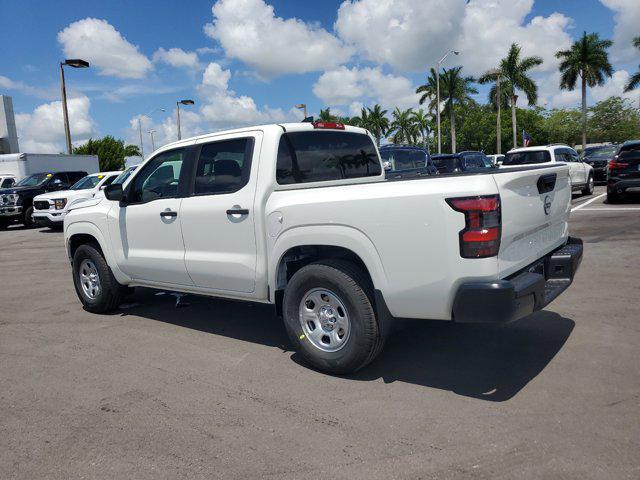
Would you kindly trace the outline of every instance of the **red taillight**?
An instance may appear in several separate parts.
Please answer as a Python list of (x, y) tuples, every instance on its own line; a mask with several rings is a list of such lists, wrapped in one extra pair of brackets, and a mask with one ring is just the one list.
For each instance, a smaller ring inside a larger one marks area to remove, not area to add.
[(485, 258), (497, 255), (500, 247), (501, 231), (501, 222), (500, 199), (499, 195), (456, 198), (446, 199), (447, 203), (455, 210), (465, 215), (465, 228), (459, 233), (460, 245), (460, 255), (464, 258)]
[(608, 169), (610, 170), (623, 169), (627, 168), (630, 164), (623, 162), (618, 161), (618, 156), (615, 156), (608, 164)]
[(343, 130), (345, 129), (345, 125), (341, 123), (317, 121), (312, 123), (314, 129), (332, 129)]

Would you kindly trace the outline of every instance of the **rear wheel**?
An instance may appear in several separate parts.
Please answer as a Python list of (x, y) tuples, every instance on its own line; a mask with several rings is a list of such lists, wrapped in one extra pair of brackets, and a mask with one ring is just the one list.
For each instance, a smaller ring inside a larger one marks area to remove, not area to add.
[(592, 195), (594, 190), (594, 180), (592, 175), (589, 175), (586, 186), (582, 189), (582, 194), (585, 195)]
[(324, 260), (305, 266), (295, 273), (286, 287), (283, 303), (284, 322), (289, 336), (295, 348), (307, 363), (324, 372), (332, 374), (347, 374), (352, 373), (370, 363), (381, 350), (383, 338), (377, 323), (373, 302), (373, 288), (369, 279), (355, 264), (341, 260)]
[(104, 313), (116, 309), (123, 300), (127, 292), (127, 288), (117, 282), (104, 258), (95, 244), (83, 244), (76, 250), (73, 260), (73, 276), (74, 284), (77, 294), (85, 309), (94, 313)]

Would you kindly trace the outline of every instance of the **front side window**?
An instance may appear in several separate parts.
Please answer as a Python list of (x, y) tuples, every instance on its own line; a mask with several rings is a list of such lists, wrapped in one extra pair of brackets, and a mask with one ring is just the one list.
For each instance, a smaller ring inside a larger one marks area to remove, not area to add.
[(277, 159), (277, 182), (281, 185), (338, 180), (379, 176), (383, 171), (374, 145), (369, 136), (350, 132), (318, 131), (307, 132), (293, 132), (283, 134), (280, 140)]
[(237, 191), (247, 184), (249, 178), (253, 145), (253, 138), (240, 138), (206, 144), (202, 147), (198, 161), (194, 186), (194, 195), (201, 195), (231, 193)]
[(521, 165), (545, 163), (551, 161), (551, 157), (548, 151), (544, 150), (538, 151), (526, 151), (507, 153), (503, 162), (503, 165)]
[(134, 179), (128, 197), (130, 203), (143, 203), (163, 198), (172, 198), (177, 197), (180, 174), (185, 155), (185, 149), (179, 149), (161, 153), (155, 157), (146, 164), (143, 169)]

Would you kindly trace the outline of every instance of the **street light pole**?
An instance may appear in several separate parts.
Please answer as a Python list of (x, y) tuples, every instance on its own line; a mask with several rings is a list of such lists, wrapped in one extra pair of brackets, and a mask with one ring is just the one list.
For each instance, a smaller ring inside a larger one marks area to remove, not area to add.
[(438, 149), (438, 153), (441, 154), (441, 126), (440, 103), (440, 81), (439, 83), (441, 65), (448, 56), (452, 53), (458, 56), (459, 52), (458, 51), (450, 50), (443, 56), (437, 64), (436, 76), (437, 96), (437, 103), (436, 107), (437, 111), (437, 127)]
[(148, 132), (150, 134), (152, 146), (152, 150), (155, 151), (155, 145), (154, 138), (153, 134), (155, 133), (155, 129), (154, 131), (153, 129)]
[(72, 155), (72, 148), (70, 130), (68, 113), (66, 89), (64, 70), (64, 64), (76, 68), (85, 68), (89, 67), (89, 63), (80, 59), (67, 59), (63, 62), (60, 63), (61, 92), (63, 112), (63, 120), (65, 132), (65, 136), (67, 152)]
[[(143, 161), (144, 159), (144, 154), (143, 139), (141, 122), (141, 118), (139, 115), (138, 120), (139, 133), (140, 143), (140, 150)], [(143, 116), (149, 116), (156, 112), (157, 111), (165, 112), (165, 108), (157, 108), (153, 110), (152, 110)]]
[(295, 107), (299, 109), (303, 109), (304, 113), (304, 117), (306, 120), (307, 116), (307, 105), (303, 103), (299, 103), (301, 104), (296, 104)]
[(190, 99), (185, 99), (176, 102), (177, 110), (177, 122), (178, 140), (181, 140), (181, 133), (180, 114), (180, 109), (179, 105), (181, 104), (186, 105), (193, 105), (194, 101)]

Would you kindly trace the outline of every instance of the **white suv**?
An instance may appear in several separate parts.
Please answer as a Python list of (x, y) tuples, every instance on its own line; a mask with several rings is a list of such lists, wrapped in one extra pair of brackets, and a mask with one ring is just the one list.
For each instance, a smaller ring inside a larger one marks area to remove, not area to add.
[(572, 186), (572, 190), (579, 190), (584, 195), (592, 195), (594, 188), (594, 182), (593, 167), (580, 159), (578, 153), (572, 148), (563, 144), (550, 144), (552, 145), (520, 148), (510, 150), (506, 155), (501, 166), (503, 168), (511, 168), (526, 165), (552, 163), (562, 162), (567, 164), (569, 168), (570, 181)]
[(105, 187), (113, 182), (122, 172), (117, 171), (93, 174), (86, 176), (71, 186), (69, 190), (49, 192), (36, 196), (33, 201), (33, 213), (32, 217), (35, 224), (39, 226), (58, 227), (62, 228), (64, 219), (71, 206), (78, 203), (94, 197)]

